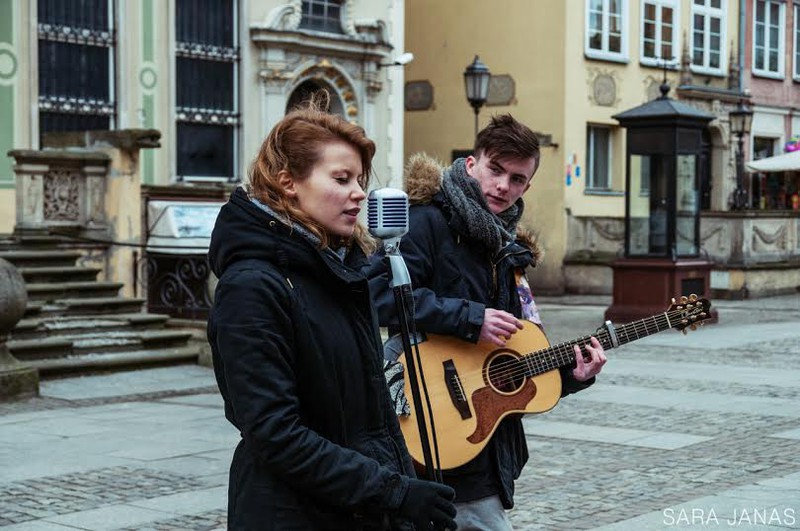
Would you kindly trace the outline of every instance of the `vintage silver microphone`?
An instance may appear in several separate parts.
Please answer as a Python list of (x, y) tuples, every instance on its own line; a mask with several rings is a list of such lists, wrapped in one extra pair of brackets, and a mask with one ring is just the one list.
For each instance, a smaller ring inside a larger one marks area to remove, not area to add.
[[(404, 191), (393, 188), (382, 188), (370, 192), (368, 199), (368, 230), (373, 236), (382, 240), (386, 257), (389, 262), (391, 278), (389, 284), (393, 288), (400, 331), (405, 357), (407, 377), (411, 391), (414, 410), (419, 431), (427, 480), (442, 482), (439, 454), (432, 408), (426, 385), (419, 353), (415, 322), (414, 302), (410, 276), (399, 249), (401, 238), (409, 231), (409, 197)], [(425, 421), (426, 417), (430, 420), (430, 435)], [(415, 338), (414, 343), (416, 350), (412, 350), (412, 338)], [(424, 392), (425, 402), (422, 398)]]
[(409, 203), (408, 196), (404, 191), (394, 188), (383, 188), (371, 191), (368, 198), (368, 231), (375, 237), (381, 239), (390, 264), (392, 274), (391, 287), (410, 284), (410, 277), (406, 266), (400, 254), (399, 247), (401, 239), (409, 230)]

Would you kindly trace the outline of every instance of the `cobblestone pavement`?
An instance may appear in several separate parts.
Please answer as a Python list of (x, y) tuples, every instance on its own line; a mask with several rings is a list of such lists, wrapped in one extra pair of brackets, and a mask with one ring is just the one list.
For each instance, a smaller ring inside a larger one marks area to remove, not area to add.
[[(570, 530), (575, 529), (630, 530), (732, 527), (775, 530), (800, 527), (800, 407), (800, 370), (796, 369), (800, 346), (800, 296), (719, 303), (720, 323), (683, 336), (670, 330), (610, 352), (607, 368), (592, 388), (563, 400), (550, 412), (525, 418), (531, 458), (517, 484), (516, 508), (509, 514), (516, 529)], [(0, 527), (1, 531), (111, 530), (224, 530), (227, 469), (238, 434), (226, 423), (210, 369), (179, 367), (43, 382), (41, 398), (0, 404)], [(552, 343), (589, 333), (601, 323), (607, 297), (541, 298), (540, 306)], [(183, 388), (170, 387), (178, 377), (183, 378)], [(741, 517), (733, 526), (729, 521), (734, 513)], [(115, 390), (105, 396), (99, 389)]]

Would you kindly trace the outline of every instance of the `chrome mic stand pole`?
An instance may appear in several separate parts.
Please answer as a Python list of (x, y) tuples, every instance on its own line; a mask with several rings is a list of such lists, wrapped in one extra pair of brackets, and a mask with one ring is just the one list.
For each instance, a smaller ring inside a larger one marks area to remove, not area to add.
[[(442, 482), (441, 470), (438, 464), (438, 449), (432, 412), (426, 389), (426, 400), (423, 404), (420, 386), (421, 380), (425, 386), (421, 367), (417, 370), (419, 359), (419, 350), (412, 349), (409, 318), (413, 324), (415, 311), (410, 276), (405, 263), (399, 251), (400, 238), (384, 241), (386, 256), (389, 264), (390, 282), (394, 294), (398, 319), (406, 362), (406, 376), (409, 380), (413, 404), (419, 431), (421, 446), (426, 474), (426, 478), (432, 481)], [(430, 422), (430, 427), (436, 452), (436, 463), (434, 463), (433, 454), (431, 447), (425, 408)]]

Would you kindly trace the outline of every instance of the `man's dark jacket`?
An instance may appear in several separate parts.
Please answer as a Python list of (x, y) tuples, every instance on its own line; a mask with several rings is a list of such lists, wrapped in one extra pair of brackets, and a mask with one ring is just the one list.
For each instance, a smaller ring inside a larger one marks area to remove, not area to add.
[[(468, 240), (465, 228), (459, 226), (440, 190), (442, 168), (432, 159), (418, 155), (410, 161), (406, 171), (406, 189), (412, 203), (409, 214), (409, 232), (401, 239), (400, 250), (408, 268), (413, 289), (417, 331), (454, 336), (472, 343), (478, 343), (486, 307), (507, 311), (521, 318), (521, 304), (516, 288), (515, 270), (534, 265), (541, 252), (531, 234), (518, 227), (516, 241), (509, 244), (498, 253), (487, 249), (478, 242)], [(498, 494), (507, 510), (513, 506), (514, 481), (519, 475), (529, 456), (520, 416), (510, 416), (502, 420), (491, 440), (476, 458), (463, 466), (443, 472), (444, 482), (455, 489), (457, 502), (471, 501)], [(367, 272), (380, 323), (394, 331), (398, 324), (393, 292), (389, 287), (385, 263), (379, 253), (372, 260)], [(562, 372), (562, 396), (585, 388), (593, 382), (579, 383), (572, 377), (570, 368), (565, 368)]]
[(362, 253), (354, 251), (343, 261), (331, 251), (321, 251), (308, 240), (252, 203), (240, 188), (221, 210), (212, 237), (209, 259), (219, 280), (208, 327), (216, 378), (224, 400), (226, 417), (242, 434), (231, 464), (229, 492), (229, 528), (240, 530), (309, 529), (357, 529), (366, 522), (384, 521), (400, 506), (408, 487), (408, 475), (414, 472), (390, 402), (382, 371), (381, 349), (375, 313), (370, 304), (367, 281), (360, 270), (366, 261)]

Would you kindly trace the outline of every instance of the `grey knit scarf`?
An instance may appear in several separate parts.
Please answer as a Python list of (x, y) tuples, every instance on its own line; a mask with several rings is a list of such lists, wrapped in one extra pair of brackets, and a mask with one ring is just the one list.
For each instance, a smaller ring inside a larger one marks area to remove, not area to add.
[(447, 202), (451, 207), (457, 226), (463, 231), (468, 238), (483, 244), (491, 251), (496, 253), (515, 239), (517, 225), (522, 215), (525, 205), (520, 197), (513, 205), (498, 215), (492, 213), (480, 187), (480, 183), (466, 172), (466, 159), (461, 158), (456, 160), (452, 165), (444, 170), (442, 182), (442, 192)]

